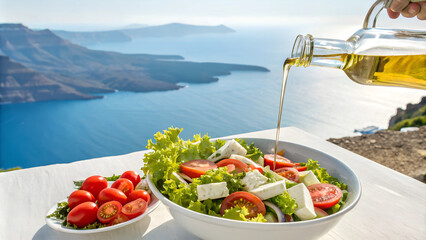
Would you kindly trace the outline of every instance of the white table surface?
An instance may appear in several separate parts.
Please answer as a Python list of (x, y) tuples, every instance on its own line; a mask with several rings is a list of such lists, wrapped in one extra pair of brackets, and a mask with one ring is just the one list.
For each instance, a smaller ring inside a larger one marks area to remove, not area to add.
[[(66, 164), (59, 164), (20, 170), (0, 174), (0, 240), (19, 239), (97, 239), (101, 240), (116, 239), (197, 239), (197, 237), (180, 228), (171, 216), (165, 206), (161, 204), (157, 209), (142, 220), (119, 229), (101, 233), (80, 235), (64, 233), (53, 230), (45, 224), (46, 212), (57, 202), (65, 198), (73, 191), (73, 180), (83, 179), (92, 175), (110, 176), (114, 174), (120, 174), (127, 170), (135, 170), (140, 172), (144, 151), (123, 155), (93, 159)], [(362, 194), (361, 199), (357, 206), (350, 212), (327, 234), (320, 240), (340, 239), (426, 239), (426, 184), (425, 184), (323, 140), (297, 128), (290, 127), (282, 129), (280, 139), (304, 145), (326, 153), (345, 162), (358, 176), (362, 184)], [(242, 137), (275, 138), (275, 129), (236, 135), (232, 137)]]

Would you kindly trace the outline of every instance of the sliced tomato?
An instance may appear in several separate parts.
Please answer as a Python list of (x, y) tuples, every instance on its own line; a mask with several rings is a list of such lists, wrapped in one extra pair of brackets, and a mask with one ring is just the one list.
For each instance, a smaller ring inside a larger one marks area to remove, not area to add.
[(83, 183), (80, 189), (80, 190), (84, 190), (89, 192), (97, 199), (99, 192), (104, 189), (108, 187), (107, 179), (101, 176), (95, 175), (96, 176), (91, 176), (86, 179)]
[(234, 171), (235, 171), (236, 168), (235, 165), (231, 164), (225, 166), (227, 167), (227, 172), (230, 173)]
[(329, 215), (323, 210), (317, 207), (314, 207), (314, 208), (317, 218), (319, 218), (324, 217)]
[(149, 204), (151, 200), (151, 197), (149, 193), (145, 190), (134, 190), (129, 196), (127, 200), (127, 204), (128, 203), (135, 200), (140, 198), (144, 200)]
[(301, 172), (302, 171), (306, 171), (307, 170), (307, 166), (300, 166), (300, 163), (293, 163), (295, 164), (294, 168), (298, 171)]
[(314, 206), (315, 207), (317, 207), (321, 209), (326, 209), (331, 207), (338, 203), (340, 199), (342, 196), (342, 191), (337, 186), (330, 184), (325, 183), (321, 183), (319, 184), (314, 184), (307, 187), (310, 193)]
[(236, 172), (238, 173), (246, 171), (247, 168), (248, 170), (248, 165), (245, 163), (241, 161), (234, 159), (225, 159), (220, 161), (216, 164), (218, 168), (219, 167), (222, 167), (230, 165), (234, 165), (235, 167)]
[(281, 176), (285, 178), (294, 182), (299, 182), (299, 177), (300, 179), (299, 173), (295, 168), (291, 167), (283, 167), (285, 168), (280, 168), (274, 171), (277, 173)]
[(76, 225), (78, 228), (82, 228), (92, 223), (96, 220), (97, 216), (98, 206), (93, 202), (85, 202), (80, 204), (75, 207), (68, 213), (67, 217), (67, 221), (68, 223)]
[(196, 159), (198, 160), (193, 160), (182, 163), (180, 169), (181, 167), (181, 172), (192, 178), (197, 178), (204, 174), (207, 171), (211, 169), (217, 168), (217, 165), (213, 162), (208, 160), (200, 159)]
[(104, 223), (108, 223), (112, 221), (116, 218), (117, 218), (120, 213), (122, 209), (122, 206), (120, 202), (116, 201), (110, 201), (105, 203), (100, 206), (97, 212), (97, 218), (100, 222)]
[(138, 199), (137, 199), (124, 205), (122, 209), (122, 213), (128, 217), (130, 219), (132, 219), (144, 213), (147, 208), (147, 202), (144, 200), (140, 198)]
[(235, 207), (237, 205), (241, 207), (243, 206), (247, 208), (249, 212), (250, 213), (244, 217), (251, 218), (256, 217), (259, 213), (263, 215), (267, 214), (266, 213), (266, 209), (264, 203), (256, 196), (250, 193), (241, 191), (239, 192), (235, 192), (226, 197), (223, 201), (220, 208), (220, 212), (222, 215), (225, 214), (225, 210), (228, 209)]
[(121, 213), (117, 216), (117, 217), (108, 224), (108, 226), (110, 226), (125, 222), (129, 220), (130, 220), (127, 216)]
[(127, 171), (123, 173), (120, 177), (120, 178), (124, 178), (130, 180), (133, 184), (133, 186), (137, 186), (137, 184), (141, 181), (141, 177), (140, 176), (137, 172), (133, 171)]
[(73, 192), (72, 192), (68, 198), (68, 206), (72, 209), (78, 205), (84, 202), (95, 202), (96, 200), (94, 196), (89, 192), (84, 190), (77, 190)]
[(261, 166), (257, 165), (259, 166), (255, 166), (254, 164), (250, 164), (249, 167), (251, 170), (257, 170), (262, 174), (263, 174), (263, 170)]
[(124, 178), (118, 178), (111, 186), (111, 188), (115, 188), (122, 191), (126, 196), (130, 196), (128, 195), (133, 192), (134, 188), (134, 186), (132, 182), (128, 179)]
[(121, 204), (125, 204), (127, 200), (127, 196), (121, 191), (117, 189), (113, 188), (105, 188), (107, 189), (103, 189), (99, 194), (98, 199), (98, 205), (101, 205), (107, 202), (112, 201), (117, 201), (121, 203)]
[(285, 167), (294, 167), (295, 165), (292, 161), (288, 159), (283, 157), (284, 156), (277, 155), (276, 160), (276, 164), (275, 169), (274, 169), (273, 164), (274, 166), (274, 154), (265, 154), (264, 157), (264, 162), (265, 166), (271, 166), (269, 167), (273, 170), (277, 169)]

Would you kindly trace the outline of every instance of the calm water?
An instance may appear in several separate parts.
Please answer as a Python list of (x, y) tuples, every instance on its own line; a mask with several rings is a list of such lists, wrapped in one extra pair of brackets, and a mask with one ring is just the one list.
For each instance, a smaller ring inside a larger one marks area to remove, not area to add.
[[(293, 41), (300, 29), (282, 28), (241, 28), (235, 34), (191, 36), (178, 38), (148, 39), (118, 44), (102, 44), (89, 48), (132, 53), (177, 54), (184, 56), (187, 61), (198, 61), (255, 64), (267, 67), (271, 73), (235, 72), (229, 76), (221, 77), (219, 82), (208, 84), (183, 84), (188, 86), (178, 91), (142, 93), (119, 92), (105, 95), (105, 98), (87, 101), (59, 101), (5, 105), (0, 105), (0, 168), (7, 168), (16, 166), (29, 167), (68, 162), (98, 157), (123, 154), (145, 149), (147, 141), (156, 132), (172, 126), (184, 128), (182, 136), (188, 138), (197, 133), (207, 134), (216, 137), (252, 131), (276, 128), (277, 121), (283, 61), (290, 53)], [(353, 135), (353, 130), (371, 125), (386, 128), (389, 119), (396, 111), (396, 107), (404, 107), (407, 102), (418, 102), (425, 91), (397, 88), (375, 87), (362, 86), (352, 82), (339, 70), (312, 67), (312, 68), (292, 68), (289, 77), (285, 101), (282, 125), (298, 127), (321, 138), (338, 137)], [(327, 30), (305, 28), (303, 33), (320, 33)], [(354, 30), (348, 29), (346, 36), (350, 36)]]

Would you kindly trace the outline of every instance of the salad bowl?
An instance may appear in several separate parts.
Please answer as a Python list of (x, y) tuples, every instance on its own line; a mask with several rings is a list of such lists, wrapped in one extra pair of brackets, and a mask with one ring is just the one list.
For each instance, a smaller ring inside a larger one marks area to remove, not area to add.
[[(315, 239), (319, 238), (333, 228), (344, 215), (353, 209), (360, 199), (361, 193), (361, 185), (359, 180), (355, 173), (345, 164), (341, 161), (327, 154), (305, 146), (288, 142), (280, 141), (277, 149), (284, 149), (286, 158), (290, 159), (294, 162), (307, 162), (308, 159), (315, 159), (324, 168), (326, 168), (329, 174), (337, 178), (348, 186), (348, 195), (345, 204), (340, 211), (331, 215), (320, 218), (304, 221), (272, 223), (247, 222), (228, 219), (212, 216), (196, 212), (183, 207), (176, 204), (171, 201), (160, 192), (152, 181), (150, 173), (147, 177), (149, 186), (153, 193), (169, 210), (172, 216), (181, 227), (202, 239), (277, 239)], [(243, 138), (248, 143), (252, 143), (264, 153), (274, 153), (275, 140), (270, 139), (250, 138)], [(225, 138), (222, 140), (230, 140)]]

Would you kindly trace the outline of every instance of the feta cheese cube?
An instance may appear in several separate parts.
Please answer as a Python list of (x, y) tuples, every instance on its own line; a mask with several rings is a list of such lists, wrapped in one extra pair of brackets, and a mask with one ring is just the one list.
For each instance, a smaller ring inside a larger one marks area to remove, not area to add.
[(307, 186), (309, 186), (315, 184), (319, 184), (320, 182), (315, 175), (310, 169), (309, 171), (307, 171), (299, 172), (300, 181), (306, 185)]
[(214, 183), (199, 185), (197, 187), (198, 200), (201, 201), (208, 199), (216, 199), (225, 197), (229, 195), (229, 190), (227, 186), (226, 182), (220, 182), (218, 183)]
[(239, 144), (236, 140), (232, 139), (232, 140), (227, 141), (224, 145), (206, 159), (215, 162), (221, 159), (228, 158), (233, 154), (236, 154), (244, 156), (247, 154), (247, 150)]
[(273, 197), (283, 193), (286, 189), (286, 185), (284, 180), (283, 180), (272, 183), (270, 183), (263, 185), (262, 185), (250, 191), (249, 192), (255, 195), (261, 199), (261, 200), (265, 200)]
[(247, 191), (249, 191), (257, 187), (266, 183), (268, 179), (268, 178), (263, 175), (256, 169), (252, 171), (246, 173), (246, 175), (241, 181), (241, 182), (244, 186), (243, 188)]
[(311, 196), (310, 195), (309, 191), (305, 185), (301, 183), (292, 187), (287, 190), (290, 195), (296, 202), (298, 206), (296, 210), (295, 211), (296, 216), (300, 218), (302, 220), (307, 220), (315, 218), (316, 216)]

